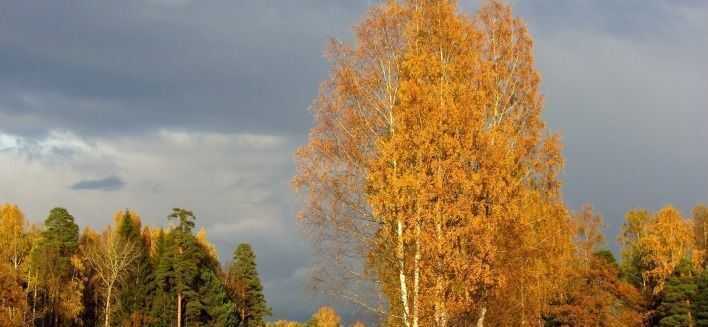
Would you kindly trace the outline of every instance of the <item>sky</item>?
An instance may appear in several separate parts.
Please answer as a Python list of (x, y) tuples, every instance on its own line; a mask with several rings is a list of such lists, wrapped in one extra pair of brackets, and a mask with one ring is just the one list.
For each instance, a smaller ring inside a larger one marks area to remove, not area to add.
[[(0, 202), (18, 203), (32, 222), (42, 223), (53, 206), (67, 207), (81, 227), (103, 228), (118, 209), (137, 209), (146, 224), (166, 225), (172, 207), (192, 209), (225, 263), (238, 243), (247, 242), (253, 245), (267, 300), (274, 310), (273, 318), (306, 320), (319, 304), (331, 301), (313, 295), (303, 288), (310, 260), (309, 244), (296, 225), (296, 212), (301, 204), (288, 183), (294, 174), (293, 152), (305, 143), (312, 118), (307, 108), (328, 75), (328, 63), (321, 55), (328, 36), (352, 41), (351, 28), (374, 0), (183, 0), (70, 1), (13, 0), (0, 2)], [(708, 2), (697, 0), (513, 0), (515, 14), (522, 16), (535, 40), (534, 50), (546, 100), (544, 115), (550, 129), (562, 133), (566, 163), (564, 173), (564, 199), (571, 209), (589, 202), (606, 217), (608, 246), (616, 250), (614, 240), (627, 209), (642, 207), (654, 210), (671, 203), (689, 215), (692, 205), (708, 200)], [(461, 9), (471, 13), (479, 7), (480, 0), (459, 0)]]

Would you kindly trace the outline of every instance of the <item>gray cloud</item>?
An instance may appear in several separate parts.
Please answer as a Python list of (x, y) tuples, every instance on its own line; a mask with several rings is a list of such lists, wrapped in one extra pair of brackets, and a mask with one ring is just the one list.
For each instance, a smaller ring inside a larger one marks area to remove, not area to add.
[(71, 189), (76, 190), (94, 190), (113, 191), (118, 190), (124, 187), (125, 185), (124, 181), (118, 177), (114, 176), (110, 176), (100, 179), (89, 179), (80, 181), (70, 186)]
[(18, 133), (32, 133), (42, 129), (66, 128), (89, 134), (147, 130), (161, 126), (186, 127), (212, 131), (235, 130), (303, 133), (307, 128), (308, 116), (305, 110), (326, 70), (326, 63), (320, 60), (326, 34), (343, 34), (366, 5), (367, 1), (255, 1), (133, 1), (121, 2), (120, 6), (107, 2), (80, 1), (66, 6), (44, 1), (16, 1), (4, 4), (0, 14), (0, 107), (0, 127)]

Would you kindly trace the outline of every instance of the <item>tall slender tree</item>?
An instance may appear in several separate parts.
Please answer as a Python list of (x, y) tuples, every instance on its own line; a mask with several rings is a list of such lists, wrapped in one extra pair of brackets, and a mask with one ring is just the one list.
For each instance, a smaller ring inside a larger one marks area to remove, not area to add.
[(148, 247), (149, 242), (143, 239), (140, 231), (141, 225), (140, 218), (137, 213), (133, 211), (126, 210), (123, 212), (118, 212), (115, 216), (120, 216), (118, 223), (117, 233), (126, 243), (133, 244), (136, 248), (136, 259), (132, 264), (129, 276), (123, 280), (120, 286), (121, 290), (119, 297), (119, 302), (121, 306), (120, 320), (133, 326), (141, 326), (146, 324), (148, 319), (149, 304), (149, 299), (153, 296), (154, 286), (154, 281), (153, 268), (150, 262), (149, 251)]
[[(31, 321), (31, 316), (26, 301), (17, 301), (25, 297), (24, 291), (32, 287), (31, 271), (27, 267), (27, 261), (32, 245), (32, 239), (24, 214), (16, 204), (5, 204), (0, 207), (0, 281), (2, 290), (0, 300), (3, 312), (0, 316), (0, 320), (5, 320), (8, 324), (18, 326)], [(23, 297), (18, 297), (19, 293)], [(25, 284), (24, 288), (20, 286)]]
[(693, 262), (699, 269), (708, 270), (708, 207), (698, 204), (693, 209), (693, 221), (695, 245), (693, 256)]
[(104, 326), (109, 327), (112, 315), (111, 309), (119, 286), (131, 274), (135, 262), (139, 257), (140, 244), (137, 244), (128, 240), (109, 228), (101, 236), (98, 242), (90, 245), (86, 250), (85, 256), (90, 265), (94, 270), (102, 286), (104, 310), (103, 309), (104, 321)]
[(177, 326), (180, 327), (185, 322), (198, 319), (198, 315), (202, 308), (198, 300), (196, 282), (199, 275), (199, 266), (204, 258), (204, 254), (197, 240), (192, 233), (195, 223), (195, 215), (190, 211), (179, 208), (174, 208), (172, 213), (167, 217), (171, 220), (175, 220), (179, 223), (175, 229), (168, 234), (171, 239), (167, 253), (173, 267), (174, 285), (176, 292)]
[(176, 316), (172, 313), (177, 311), (174, 271), (170, 256), (171, 238), (168, 237), (163, 229), (160, 229), (154, 242), (154, 253), (152, 257), (152, 264), (155, 268), (155, 287), (150, 306), (150, 314), (153, 321), (149, 324), (152, 326), (167, 327), (176, 325)]
[(28, 223), (25, 219), (24, 213), (20, 210), (18, 206), (13, 204), (0, 205), (0, 235), (3, 235), (0, 239), (0, 257), (2, 261), (6, 261), (10, 263), (15, 271), (19, 272), (20, 266), (24, 263), (28, 256), (31, 249), (31, 240), (28, 234)]
[(263, 292), (263, 288), (260, 281), (256, 267), (255, 256), (250, 245), (245, 243), (238, 245), (233, 254), (233, 260), (227, 272), (226, 285), (232, 301), (235, 305), (236, 314), (238, 318), (239, 326), (249, 327), (253, 327), (262, 325), (265, 317), (271, 314), (271, 310), (267, 305)]
[(57, 326), (61, 324), (67, 324), (77, 318), (83, 309), (81, 300), (83, 291), (82, 271), (84, 268), (77, 254), (78, 246), (78, 227), (74, 221), (74, 217), (70, 215), (65, 208), (53, 208), (45, 222), (45, 226), (36, 245), (31, 252), (32, 268), (38, 275), (37, 279), (44, 293), (42, 298), (45, 302), (47, 311), (43, 319), (44, 323), (53, 326)]
[(689, 256), (689, 251), (692, 247), (693, 239), (690, 227), (690, 222), (683, 219), (682, 214), (676, 209), (670, 205), (657, 211), (654, 219), (648, 230), (648, 236), (640, 242), (640, 246), (645, 249), (646, 253), (642, 259), (649, 269), (644, 272), (644, 278), (650, 281), (653, 286), (653, 293), (657, 294), (662, 291), (664, 283), (672, 276), (678, 267), (680, 262)]
[(652, 288), (645, 276), (645, 272), (649, 269), (643, 258), (647, 255), (647, 248), (643, 245), (649, 236), (649, 227), (653, 222), (655, 218), (647, 209), (634, 209), (627, 212), (625, 220), (621, 227), (621, 231), (617, 238), (618, 243), (622, 246), (622, 260), (621, 267), (624, 278), (636, 286), (641, 288), (644, 292), (648, 292)]

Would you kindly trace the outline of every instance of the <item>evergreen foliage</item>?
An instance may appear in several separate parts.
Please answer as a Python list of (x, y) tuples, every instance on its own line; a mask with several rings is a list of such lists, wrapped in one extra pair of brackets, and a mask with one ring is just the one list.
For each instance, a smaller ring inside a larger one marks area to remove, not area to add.
[(692, 269), (689, 262), (682, 261), (674, 275), (667, 282), (664, 287), (663, 299), (657, 310), (657, 318), (659, 326), (674, 327), (694, 325), (695, 315), (692, 311), (692, 304), (693, 300), (696, 295), (697, 287)]
[(152, 320), (151, 326), (161, 327), (174, 326), (176, 317), (173, 313), (176, 307), (174, 287), (174, 271), (168, 255), (169, 246), (167, 237), (163, 229), (161, 229), (155, 242), (155, 251), (152, 263), (155, 268), (154, 276), (155, 280), (153, 297), (150, 311)]
[(209, 269), (203, 269), (200, 277), (203, 284), (199, 291), (199, 296), (204, 309), (205, 307), (202, 321), (207, 321), (209, 326), (222, 327), (228, 327), (237, 326), (238, 322), (235, 315), (236, 307), (234, 303), (231, 303), (223, 283), (213, 271)]
[(694, 301), (695, 325), (698, 327), (708, 327), (708, 271), (704, 271), (697, 280), (697, 289)]
[(135, 221), (127, 209), (123, 214), (117, 232), (125, 240), (134, 244), (138, 247), (138, 253), (131, 276), (127, 278), (125, 283), (121, 287), (122, 291), (120, 292), (119, 301), (122, 310), (120, 318), (123, 322), (141, 325), (145, 323), (149, 320), (149, 309), (150, 299), (153, 295), (154, 287), (154, 279), (153, 268), (150, 262), (149, 252), (140, 234), (139, 225), (139, 221)]
[(78, 248), (79, 242), (78, 227), (74, 221), (74, 217), (70, 215), (66, 209), (57, 207), (52, 209), (49, 216), (45, 221), (45, 229), (41, 234), (41, 239), (37, 247), (50, 247), (55, 249), (63, 266), (69, 265), (69, 258), (75, 253)]
[(191, 231), (194, 226), (194, 216), (191, 212), (181, 209), (174, 209), (172, 214), (168, 217), (171, 219), (178, 219), (179, 225), (169, 235), (171, 245), (167, 252), (173, 267), (174, 277), (174, 284), (175, 290), (178, 296), (178, 305), (182, 305), (182, 319), (187, 322), (193, 322), (199, 317), (200, 313), (203, 309), (200, 303), (197, 295), (198, 287), (199, 268), (204, 259), (204, 253), (198, 243)]
[(41, 320), (43, 324), (68, 324), (75, 319), (82, 310), (81, 296), (83, 295), (83, 286), (75, 278), (80, 275), (75, 269), (72, 257), (77, 253), (79, 244), (78, 226), (74, 223), (74, 219), (65, 208), (52, 208), (48, 217), (45, 221), (45, 229), (41, 232), (40, 237), (31, 254), (31, 264), (41, 288), (40, 294), (32, 300), (45, 306), (46, 311)]
[(236, 306), (236, 312), (239, 322), (239, 326), (259, 326), (263, 324), (263, 318), (271, 314), (271, 309), (268, 307), (263, 294), (263, 290), (257, 270), (255, 260), (255, 256), (250, 245), (242, 242), (235, 250), (233, 256), (233, 261), (228, 271), (227, 281), (227, 285), (231, 299)]

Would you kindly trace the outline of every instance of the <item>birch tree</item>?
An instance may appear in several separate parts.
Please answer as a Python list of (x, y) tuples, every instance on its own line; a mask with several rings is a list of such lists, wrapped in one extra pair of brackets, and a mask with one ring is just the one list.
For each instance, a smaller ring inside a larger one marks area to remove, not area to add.
[(693, 252), (693, 262), (695, 266), (701, 270), (708, 270), (708, 207), (698, 204), (693, 209), (693, 218), (694, 238), (695, 248)]
[(111, 311), (111, 307), (113, 300), (116, 296), (116, 286), (128, 275), (133, 267), (133, 263), (139, 258), (139, 249), (137, 244), (127, 241), (109, 228), (101, 236), (97, 242), (88, 246), (85, 250), (85, 257), (87, 261), (96, 274), (99, 283), (102, 287), (100, 289), (103, 294), (104, 304), (104, 326), (110, 326)]
[[(391, 324), (411, 327), (485, 324), (539, 324), (544, 304), (555, 289), (552, 281), (560, 276), (558, 267), (569, 252), (568, 216), (561, 200), (557, 175), (562, 163), (558, 138), (547, 130), (541, 116), (540, 80), (531, 56), (532, 41), (520, 19), (513, 17), (510, 7), (498, 1), (487, 1), (474, 19), (458, 11), (455, 1), (433, 0), (411, 0), (374, 5), (355, 30), (357, 43), (349, 46), (333, 41), (328, 53), (332, 61), (332, 75), (313, 104), (314, 122), (308, 144), (297, 151), (295, 186), (307, 197), (299, 219), (311, 233), (323, 263), (315, 267), (315, 286), (383, 314)], [(373, 283), (383, 297), (383, 304), (356, 292)], [(323, 276), (340, 276), (333, 280)]]

